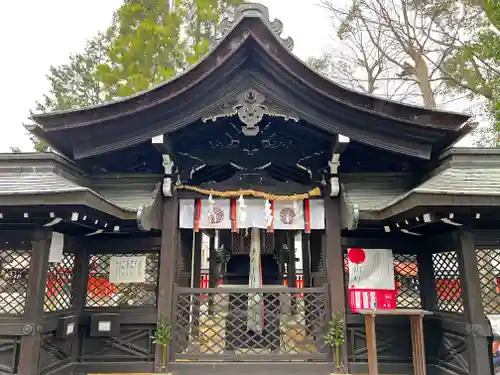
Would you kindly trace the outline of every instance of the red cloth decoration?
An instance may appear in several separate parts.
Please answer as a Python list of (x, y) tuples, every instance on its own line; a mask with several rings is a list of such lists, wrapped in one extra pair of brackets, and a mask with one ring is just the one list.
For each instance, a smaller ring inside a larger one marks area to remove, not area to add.
[(94, 277), (89, 277), (88, 282), (88, 294), (93, 296), (104, 297), (108, 297), (112, 296), (117, 293), (117, 287), (104, 278)]
[(348, 253), (348, 258), (350, 262), (356, 264), (360, 264), (364, 262), (366, 258), (366, 255), (364, 250), (359, 248), (351, 248)]

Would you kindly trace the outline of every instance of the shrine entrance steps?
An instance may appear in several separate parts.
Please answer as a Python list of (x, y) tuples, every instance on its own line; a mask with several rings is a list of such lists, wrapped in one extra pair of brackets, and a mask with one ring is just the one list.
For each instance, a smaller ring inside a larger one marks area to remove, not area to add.
[(246, 363), (222, 363), (218, 364), (212, 363), (206, 363), (172, 364), (172, 371), (173, 375), (329, 375), (332, 371), (332, 365), (327, 363), (321, 363), (287, 362), (289, 363), (264, 362), (254, 363), (248, 362)]

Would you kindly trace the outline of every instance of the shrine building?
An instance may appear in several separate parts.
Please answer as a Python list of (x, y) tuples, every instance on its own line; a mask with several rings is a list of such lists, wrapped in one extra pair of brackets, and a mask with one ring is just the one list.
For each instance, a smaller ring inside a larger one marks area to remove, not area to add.
[[(256, 3), (239, 6), (233, 20), (224, 21), (209, 53), (196, 65), (155, 88), (123, 99), (88, 108), (33, 115), (28, 131), (49, 143), (54, 153), (0, 154), (0, 374), (44, 375), (172, 373), (176, 375), (249, 374), (270, 371), (277, 374), (343, 374), (493, 375), (489, 344), (492, 332), (486, 316), (500, 313), (500, 149), (452, 148), (475, 127), (467, 115), (407, 105), (352, 91), (314, 72), (292, 53), (293, 41), (282, 37), (282, 22), (270, 19), (267, 8)], [(335, 327), (345, 331), (345, 342), (336, 349), (327, 336), (332, 315), (342, 318)], [(390, 274), (388, 294), (381, 295), (376, 281)], [(171, 339), (165, 349), (154, 342), (161, 331)]]

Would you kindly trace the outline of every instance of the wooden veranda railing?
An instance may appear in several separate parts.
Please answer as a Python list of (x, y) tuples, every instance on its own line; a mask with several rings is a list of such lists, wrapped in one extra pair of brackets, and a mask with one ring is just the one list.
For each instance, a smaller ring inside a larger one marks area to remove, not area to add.
[(173, 317), (173, 351), (176, 360), (233, 360), (237, 361), (280, 360), (311, 360), (326, 361), (328, 352), (323, 342), (323, 334), (330, 315), (326, 287), (306, 288), (267, 287), (260, 289), (240, 287), (202, 288), (197, 289), (176, 287)]

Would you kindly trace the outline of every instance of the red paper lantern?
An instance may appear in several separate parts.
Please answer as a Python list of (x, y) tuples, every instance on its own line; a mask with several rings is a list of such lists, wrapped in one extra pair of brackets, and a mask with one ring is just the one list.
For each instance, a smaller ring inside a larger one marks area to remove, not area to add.
[(350, 262), (356, 264), (360, 264), (364, 262), (366, 258), (366, 254), (364, 250), (359, 248), (351, 248), (348, 253), (348, 258)]

